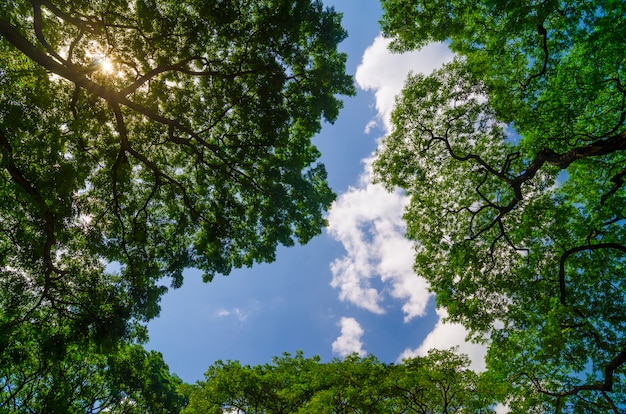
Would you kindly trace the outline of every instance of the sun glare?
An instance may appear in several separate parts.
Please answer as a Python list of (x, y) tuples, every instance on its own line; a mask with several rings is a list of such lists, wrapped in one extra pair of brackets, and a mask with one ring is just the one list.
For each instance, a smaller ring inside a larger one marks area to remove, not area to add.
[(103, 58), (100, 63), (100, 66), (103, 73), (109, 74), (113, 72), (114, 70), (113, 64), (112, 63), (109, 59), (105, 58)]
[(117, 65), (115, 64), (115, 60), (108, 56), (105, 48), (95, 41), (89, 41), (85, 52), (85, 56), (88, 62), (90, 61), (89, 65), (90, 69), (106, 75), (114, 75), (117, 69)]

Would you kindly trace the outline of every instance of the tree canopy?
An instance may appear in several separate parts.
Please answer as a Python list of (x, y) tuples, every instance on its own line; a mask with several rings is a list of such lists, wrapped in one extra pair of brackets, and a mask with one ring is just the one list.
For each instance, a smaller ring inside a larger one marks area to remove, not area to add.
[(176, 376), (171, 374), (160, 353), (144, 350), (141, 345), (133, 344), (119, 345), (117, 352), (100, 352), (91, 344), (62, 344), (64, 339), (61, 335), (47, 336), (38, 333), (35, 328), (24, 332), (20, 339), (13, 335), (10, 343), (4, 343), (3, 351), (0, 355), (0, 412), (37, 414), (46, 413), (64, 413), (79, 414), (90, 413), (133, 414), (156, 413), (179, 413), (187, 403), (186, 397), (178, 391), (183, 382)]
[(311, 140), (323, 121), (334, 122), (342, 105), (339, 96), (355, 93), (337, 45), (345, 38), (340, 15), (317, 0), (135, 0), (6, 0), (0, 3), (0, 410), (23, 412), (178, 412), (189, 402), (185, 412), (217, 412), (234, 408), (249, 412), (489, 412), (497, 399), (515, 412), (622, 412), (626, 406), (626, 124), (626, 3), (620, 1), (383, 0), (382, 29), (396, 51), (416, 50), (433, 41), (447, 42), (457, 58), (429, 75), (410, 74), (392, 117), (393, 131), (385, 139), (373, 168), (378, 180), (390, 188), (400, 185), (411, 199), (406, 211), (407, 236), (416, 242), (415, 270), (426, 279), (452, 321), (464, 323), (475, 340), (489, 342), (486, 374), (469, 372), (467, 359), (442, 350), (392, 366), (354, 355), (328, 364), (287, 354), (257, 368), (220, 360), (207, 371), (206, 380), (190, 387), (171, 375), (160, 354), (142, 349), (146, 321), (157, 316), (165, 278), (179, 288), (184, 268), (201, 268), (206, 281), (240, 267), (273, 260), (277, 246), (309, 242), (325, 223), (323, 214), (334, 198)]
[[(134, 3), (111, 1), (45, 1), (4, 2), (0, 14), (2, 103), (0, 138), (2, 153), (2, 269), (5, 283), (24, 284), (22, 306), (48, 304), (62, 314), (83, 315), (106, 303), (114, 311), (145, 320), (157, 314), (156, 300), (162, 291), (154, 282), (161, 277), (171, 277), (175, 286), (181, 285), (181, 269), (192, 266), (205, 270), (207, 280), (215, 273), (227, 274), (232, 268), (273, 259), (277, 244), (292, 245), (295, 239), (304, 243), (319, 232), (324, 222), (322, 212), (334, 198), (325, 181), (324, 167), (314, 163), (319, 154), (309, 141), (319, 129), (321, 117), (333, 122), (341, 105), (335, 95), (353, 93), (352, 81), (345, 73), (345, 57), (335, 47), (346, 35), (339, 23), (340, 16), (317, 1), (226, 1), (211, 5), (206, 2), (138, 1)], [(120, 264), (117, 274), (103, 271), (102, 262)], [(92, 301), (77, 298), (85, 291)]]
[[(316, 0), (225, 0), (220, 2), (156, 0), (119, 1), (115, 0), (8, 0), (0, 3), (0, 339), (5, 345), (26, 342), (33, 356), (51, 345), (59, 362), (67, 360), (77, 345), (97, 352), (108, 352), (146, 338), (142, 324), (157, 315), (166, 277), (174, 288), (182, 285), (182, 270), (191, 267), (202, 269), (208, 282), (216, 274), (228, 274), (232, 269), (274, 259), (277, 246), (308, 242), (325, 224), (323, 214), (334, 198), (311, 138), (320, 130), (322, 120), (334, 122), (342, 105), (338, 95), (353, 95), (352, 79), (345, 73), (346, 56), (336, 48), (345, 37), (340, 14)], [(3, 391), (10, 393), (30, 380), (11, 369), (4, 374)], [(21, 360), (4, 354), (10, 347), (1, 347), (6, 367), (20, 368)], [(44, 371), (33, 367), (34, 376)]]
[(385, 140), (374, 169), (379, 181), (390, 187), (401, 186), (411, 199), (405, 215), (408, 237), (416, 241), (416, 272), (428, 280), (440, 306), (447, 307), (450, 319), (467, 325), (475, 339), (490, 339), (487, 365), (491, 375), (512, 385), (507, 403), (514, 412), (543, 412), (550, 407), (557, 412), (620, 412), (626, 405), (626, 275), (624, 266), (626, 255), (625, 209), (626, 143), (626, 30), (626, 4), (621, 1), (548, 1), (540, 2), (384, 0), (383, 32), (392, 39), (393, 50), (413, 50), (433, 41), (445, 41), (456, 54), (456, 59), (430, 75), (411, 74), (392, 114), (393, 131)]
[(468, 369), (469, 361), (466, 356), (460, 356), (451, 351), (432, 351), (426, 356), (407, 359), (400, 364), (383, 364), (375, 356), (360, 357), (354, 353), (343, 360), (335, 359), (328, 363), (321, 363), (319, 357), (304, 358), (302, 351), (293, 356), (287, 353), (273, 359), (271, 364), (253, 366), (243, 365), (237, 361), (218, 361), (206, 371), (205, 380), (185, 387), (183, 392), (190, 401), (182, 413), (222, 413), (228, 411), (251, 413), (277, 413), (421, 413), (492, 413), (494, 392), (479, 375)]

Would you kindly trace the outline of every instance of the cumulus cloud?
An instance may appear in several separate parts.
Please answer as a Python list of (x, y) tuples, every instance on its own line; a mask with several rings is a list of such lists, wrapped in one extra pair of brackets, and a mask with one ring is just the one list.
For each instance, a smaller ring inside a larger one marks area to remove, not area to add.
[[(401, 302), (405, 321), (424, 315), (430, 294), (425, 280), (416, 275), (413, 270), (414, 252), (412, 243), (404, 238), (405, 225), (402, 219), (403, 210), (408, 200), (400, 191), (388, 192), (380, 186), (372, 183), (371, 165), (374, 155), (364, 161), (364, 170), (357, 186), (350, 188), (335, 201), (328, 216), (330, 235), (343, 244), (347, 254), (331, 263), (332, 279), (331, 285), (339, 290), (340, 299), (380, 315), (385, 312), (385, 300), (388, 296)], [(365, 52), (356, 73), (357, 84), (362, 89), (374, 92), (377, 116), (364, 127), (367, 134), (377, 126), (387, 133), (391, 130), (390, 118), (397, 95), (401, 90), (409, 72), (429, 73), (446, 62), (452, 60), (453, 55), (444, 44), (432, 44), (418, 51), (396, 55), (388, 51), (389, 40), (379, 36)], [(485, 370), (485, 346), (465, 342), (467, 332), (462, 325), (442, 322), (447, 312), (441, 309), (437, 311), (440, 320), (418, 348), (404, 350), (399, 359), (425, 355), (429, 349), (448, 349), (457, 345), (460, 352), (470, 355), (473, 370)], [(363, 332), (355, 319), (345, 317), (342, 321), (342, 334), (333, 345), (333, 351), (340, 353), (340, 349), (346, 349), (344, 355), (361, 348), (360, 337)]]
[[(347, 254), (331, 263), (332, 279), (331, 286), (339, 289), (341, 299), (378, 314), (385, 313), (384, 301), (387, 296), (401, 301), (405, 322), (423, 315), (429, 298), (426, 281), (416, 276), (412, 268), (414, 257), (412, 243), (404, 238), (405, 225), (402, 219), (403, 210), (408, 200), (398, 191), (389, 193), (382, 186), (372, 183), (371, 164), (374, 156), (364, 160), (364, 170), (357, 185), (339, 197), (330, 210), (328, 219), (330, 235), (343, 244)], [(409, 72), (429, 72), (452, 58), (451, 52), (443, 44), (435, 44), (416, 52), (395, 55), (388, 51), (389, 41), (379, 36), (365, 52), (356, 73), (356, 81), (361, 89), (374, 91), (377, 111), (376, 119), (369, 122), (365, 127), (366, 133), (377, 125), (389, 132), (389, 120), (396, 96), (401, 90)], [(380, 290), (374, 287), (376, 281), (381, 281), (383, 286)]]
[(427, 335), (420, 346), (414, 349), (405, 349), (398, 359), (398, 361), (418, 356), (425, 356), (430, 349), (448, 349), (452, 347), (458, 346), (458, 352), (469, 356), (471, 360), (470, 368), (475, 371), (482, 371), (486, 370), (485, 361), (486, 347), (483, 345), (466, 342), (467, 331), (462, 325), (455, 323), (450, 323), (442, 321), (447, 317), (446, 309), (437, 309), (439, 320), (432, 331)]
[[(387, 49), (391, 40), (378, 36), (370, 46), (365, 51), (361, 63), (357, 69), (355, 77), (359, 87), (364, 90), (373, 90), (375, 94), (378, 119), (386, 130), (390, 130), (390, 117), (395, 101), (395, 97), (401, 91), (409, 72), (429, 73), (446, 62), (452, 60), (453, 54), (443, 43), (433, 43), (420, 50), (401, 54), (392, 53)], [(372, 129), (371, 123), (366, 126), (366, 132)]]
[[(340, 289), (339, 298), (380, 315), (385, 312), (383, 305), (385, 293), (402, 301), (406, 321), (424, 314), (429, 295), (425, 281), (415, 276), (412, 267), (414, 259), (412, 243), (404, 237), (405, 225), (402, 219), (402, 215), (407, 199), (398, 191), (389, 193), (382, 186), (371, 183), (371, 158), (366, 162), (366, 171), (361, 177), (360, 186), (351, 188), (337, 200), (330, 210), (328, 218), (330, 235), (341, 242), (346, 250), (346, 254), (331, 264), (332, 277), (331, 286)], [(382, 281), (385, 288), (383, 292), (371, 286), (374, 279)]]
[(342, 317), (340, 322), (341, 334), (332, 344), (332, 351), (342, 357), (344, 357), (353, 353), (357, 353), (359, 356), (363, 356), (367, 353), (363, 349), (363, 345), (361, 338), (364, 333), (364, 331), (356, 319), (349, 317)]

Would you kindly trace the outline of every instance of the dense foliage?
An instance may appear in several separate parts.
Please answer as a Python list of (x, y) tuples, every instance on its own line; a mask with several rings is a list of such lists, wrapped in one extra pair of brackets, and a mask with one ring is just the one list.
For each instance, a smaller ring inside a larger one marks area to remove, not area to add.
[[(121, 346), (117, 352), (101, 353), (88, 344), (60, 346), (63, 337), (44, 337), (34, 329), (26, 333), (28, 337), (17, 340), (14, 334), (10, 344), (5, 343), (0, 359), (0, 413), (74, 413), (78, 414), (104, 412), (114, 414), (179, 413), (188, 401), (179, 391), (182, 381), (170, 373), (160, 354), (154, 351), (146, 351), (139, 345)], [(44, 345), (37, 342), (43, 339)]]
[(336, 359), (328, 363), (320, 363), (319, 357), (305, 358), (300, 351), (293, 357), (289, 354), (274, 358), (273, 363), (255, 366), (243, 365), (236, 361), (217, 362), (209, 368), (205, 375), (205, 380), (191, 386), (186, 386), (184, 393), (189, 397), (189, 404), (182, 413), (192, 414), (219, 414), (226, 411), (251, 414), (270, 413), (274, 414), (287, 413), (382, 413), (386, 414), (401, 413), (491, 413), (494, 389), (469, 368), (469, 360), (450, 351), (431, 351), (427, 356), (408, 359), (400, 364), (383, 364), (372, 356), (360, 358), (356, 353), (341, 360)]
[(393, 39), (392, 47), (397, 51), (419, 48), (432, 41), (446, 41), (458, 58), (430, 75), (413, 74), (407, 81), (392, 118), (394, 130), (385, 140), (375, 167), (378, 179), (390, 187), (401, 186), (411, 199), (405, 215), (409, 237), (416, 241), (416, 272), (427, 278), (440, 306), (447, 307), (451, 319), (467, 325), (475, 338), (491, 338), (487, 367), (494, 379), (511, 384), (508, 402), (513, 412), (621, 412), (626, 406), (626, 236), (624, 225), (626, 217), (626, 124), (626, 4), (622, 1), (452, 1), (382, 0), (385, 14), (382, 22), (384, 33)]
[[(123, 0), (9, 0), (0, 2), (0, 336), (2, 365), (2, 406), (24, 407), (44, 398), (44, 392), (14, 393), (53, 377), (61, 365), (74, 370), (75, 349), (97, 353), (86, 357), (85, 364), (101, 364), (98, 353), (119, 352), (145, 336), (141, 324), (159, 314), (159, 298), (166, 289), (159, 281), (167, 277), (175, 288), (182, 284), (182, 270), (191, 266), (204, 270), (206, 280), (235, 268), (274, 259), (277, 244), (305, 243), (320, 232), (324, 222), (323, 213), (335, 197), (326, 183), (325, 168), (316, 162), (320, 154), (310, 141), (324, 120), (334, 122), (342, 105), (337, 96), (354, 93), (351, 78), (345, 74), (345, 55), (336, 50), (346, 34), (340, 25), (340, 15), (317, 0), (227, 0), (223, 1)], [(23, 342), (27, 359), (6, 354)], [(42, 355), (48, 360), (29, 361)]]
[(234, 0), (212, 1), (135, 0), (7, 0), (0, 3), (0, 412), (179, 412), (216, 412), (235, 408), (249, 413), (312, 412), (489, 412), (497, 398), (516, 412), (622, 412), (626, 407), (626, 189), (626, 4), (622, 1), (383, 0), (383, 30), (397, 52), (419, 48), (433, 41), (446, 41), (458, 57), (430, 75), (411, 74), (393, 115), (393, 130), (378, 155), (374, 173), (383, 184), (403, 187), (411, 200), (406, 212), (408, 236), (416, 242), (416, 272), (427, 278), (440, 306), (447, 307), (451, 320), (463, 323), (477, 340), (489, 340), (486, 374), (469, 372), (466, 359), (441, 350), (393, 366), (355, 356), (327, 363), (286, 354), (269, 365), (252, 367), (233, 362), (218, 362), (207, 370), (206, 380), (190, 387), (170, 374), (160, 355), (136, 344), (145, 339), (144, 323), (158, 314), (163, 278), (180, 287), (184, 267), (202, 268), (206, 280), (239, 267), (274, 259), (276, 246), (308, 242), (324, 224), (323, 212), (334, 199), (311, 139), (323, 119), (333, 122), (342, 104), (336, 96), (355, 92), (336, 44), (345, 38), (339, 15), (316, 0)]

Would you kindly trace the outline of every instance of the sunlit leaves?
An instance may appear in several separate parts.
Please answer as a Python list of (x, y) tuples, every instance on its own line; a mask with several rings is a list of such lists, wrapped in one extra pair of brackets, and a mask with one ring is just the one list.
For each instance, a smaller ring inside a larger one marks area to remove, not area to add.
[[(334, 198), (311, 138), (320, 130), (322, 120), (334, 122), (342, 105), (339, 96), (355, 93), (351, 79), (345, 72), (346, 56), (336, 49), (346, 35), (340, 24), (341, 16), (318, 1), (259, 0), (255, 1), (188, 2), (143, 0), (133, 2), (88, 0), (67, 2), (43, 0), (2, 3), (0, 12), (0, 236), (1, 268), (0, 327), (6, 337), (15, 337), (25, 324), (40, 324), (41, 332), (70, 346), (86, 341), (100, 357), (114, 350), (118, 341), (146, 340), (141, 324), (158, 315), (164, 279), (179, 288), (183, 269), (196, 266), (205, 272), (205, 280), (240, 267), (274, 260), (277, 246), (308, 242), (325, 224), (324, 213)], [(55, 349), (42, 339), (33, 348)], [(10, 378), (7, 387), (20, 387), (19, 379)]]
[(541, 412), (551, 405), (558, 410), (616, 411), (621, 402), (624, 362), (624, 260), (626, 253), (624, 234), (624, 152), (626, 145), (623, 32), (608, 28), (624, 20), (624, 5), (617, 2), (550, 1), (515, 4), (508, 2), (411, 2), (384, 0), (383, 31), (393, 38), (393, 48), (406, 51), (434, 40), (447, 40), (460, 57), (429, 76), (413, 75), (408, 80), (393, 116), (394, 130), (385, 140), (375, 167), (380, 180), (390, 186), (400, 185), (412, 199), (405, 214), (408, 236), (417, 241), (416, 271), (428, 279), (440, 305), (447, 306), (451, 320), (463, 322), (478, 337), (491, 337), (488, 366), (491, 375), (512, 382), (508, 404), (518, 412)]
[[(323, 211), (333, 199), (322, 166), (316, 164), (319, 153), (309, 140), (319, 130), (321, 118), (333, 122), (341, 105), (336, 95), (353, 93), (351, 79), (344, 73), (345, 59), (335, 48), (345, 36), (338, 14), (318, 2), (300, 1), (223, 2), (219, 4), (140, 1), (134, 3), (89, 1), (60, 4), (45, 1), (3, 12), (2, 73), (3, 93), (2, 126), (6, 191), (3, 217), (11, 228), (21, 229), (12, 240), (17, 248), (40, 249), (28, 254), (29, 260), (41, 260), (48, 273), (39, 283), (55, 278), (72, 280), (66, 259), (51, 263), (53, 255), (119, 263), (121, 277), (135, 303), (133, 313), (142, 320), (157, 315), (159, 290), (153, 285), (158, 278), (170, 276), (178, 287), (183, 267), (197, 266), (210, 275), (273, 259), (277, 244), (305, 243), (324, 226)], [(34, 275), (42, 270), (24, 269), (26, 256), (15, 253), (12, 265)], [(109, 62), (111, 70), (104, 70), (103, 62)]]
[(352, 413), (461, 412), (488, 413), (492, 412), (494, 397), (498, 387), (488, 383), (477, 374), (468, 369), (469, 361), (466, 356), (459, 356), (450, 351), (430, 351), (427, 356), (408, 359), (399, 364), (382, 364), (375, 356), (360, 357), (354, 353), (343, 360), (336, 359), (328, 363), (321, 363), (319, 357), (305, 358), (300, 351), (294, 356), (287, 354), (274, 358), (271, 364), (253, 366), (243, 365), (237, 361), (218, 361), (207, 370), (204, 380), (183, 390), (190, 400), (183, 413), (219, 413), (225, 410), (240, 410), (249, 413)]

